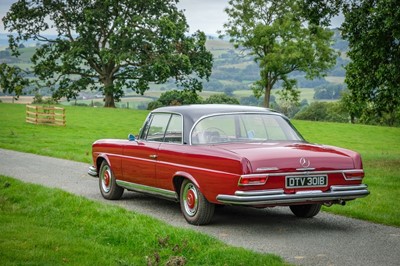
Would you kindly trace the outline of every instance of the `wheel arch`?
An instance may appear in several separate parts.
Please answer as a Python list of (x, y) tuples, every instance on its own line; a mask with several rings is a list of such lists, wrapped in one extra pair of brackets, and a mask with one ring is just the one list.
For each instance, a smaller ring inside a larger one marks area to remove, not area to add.
[(104, 162), (105, 160), (112, 169), (112, 165), (107, 155), (103, 154), (100, 154), (96, 159), (96, 168), (99, 175), (99, 173), (100, 167), (103, 162), (103, 160)]
[(173, 178), (173, 184), (175, 192), (178, 194), (178, 199), (179, 201), (180, 192), (183, 181), (186, 179), (190, 180), (193, 183), (197, 186), (200, 191), (202, 191), (201, 188), (201, 187), (195, 178), (191, 175), (188, 173), (179, 171), (177, 172), (176, 172)]

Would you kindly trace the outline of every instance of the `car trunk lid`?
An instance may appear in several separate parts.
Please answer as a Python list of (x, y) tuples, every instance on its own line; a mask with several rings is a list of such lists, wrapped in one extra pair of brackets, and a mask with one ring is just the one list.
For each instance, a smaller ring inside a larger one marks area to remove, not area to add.
[(337, 170), (354, 169), (354, 163), (350, 152), (348, 153), (343, 149), (337, 149), (333, 147), (304, 143), (292, 143), (266, 142), (264, 143), (250, 143), (240, 144), (218, 145), (221, 149), (227, 150), (248, 159), (251, 165), (253, 173), (259, 173), (275, 171), (282, 172), (280, 171), (290, 172), (294, 171), (315, 170), (321, 171), (330, 170)]

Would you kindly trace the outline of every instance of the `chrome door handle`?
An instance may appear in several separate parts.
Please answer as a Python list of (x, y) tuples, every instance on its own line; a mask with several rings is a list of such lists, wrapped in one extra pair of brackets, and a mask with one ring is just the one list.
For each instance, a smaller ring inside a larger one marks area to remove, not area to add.
[(157, 155), (150, 155), (148, 156), (152, 159), (157, 159)]

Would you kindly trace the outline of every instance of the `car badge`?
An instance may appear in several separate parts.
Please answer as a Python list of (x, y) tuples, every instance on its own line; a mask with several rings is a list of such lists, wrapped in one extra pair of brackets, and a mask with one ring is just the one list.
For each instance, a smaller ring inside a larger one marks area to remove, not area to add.
[(306, 158), (302, 157), (301, 157), (299, 161), (302, 167), (307, 168), (310, 166), (310, 160)]

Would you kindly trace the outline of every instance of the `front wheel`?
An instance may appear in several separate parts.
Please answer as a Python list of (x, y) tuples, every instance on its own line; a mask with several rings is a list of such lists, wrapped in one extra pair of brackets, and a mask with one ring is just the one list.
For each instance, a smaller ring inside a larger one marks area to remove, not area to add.
[(296, 205), (290, 206), (290, 209), (294, 215), (295, 214), (298, 217), (305, 218), (309, 218), (313, 217), (318, 214), (321, 208), (321, 204), (308, 204), (306, 205)]
[(100, 167), (99, 176), (99, 185), (100, 191), (102, 195), (105, 199), (111, 200), (115, 200), (120, 199), (123, 193), (124, 189), (116, 184), (116, 180), (115, 179), (111, 168), (107, 162), (108, 161), (103, 161)]
[(207, 201), (207, 200), (200, 191), (195, 184), (194, 184), (189, 180), (186, 179), (182, 184), (180, 192), (180, 204), (181, 210), (184, 216), (188, 223), (196, 225), (204, 225), (209, 223), (212, 218), (214, 213), (215, 205)]

